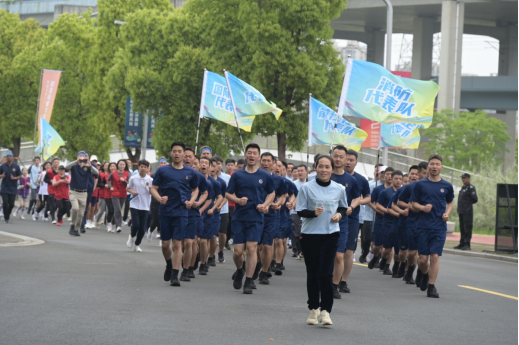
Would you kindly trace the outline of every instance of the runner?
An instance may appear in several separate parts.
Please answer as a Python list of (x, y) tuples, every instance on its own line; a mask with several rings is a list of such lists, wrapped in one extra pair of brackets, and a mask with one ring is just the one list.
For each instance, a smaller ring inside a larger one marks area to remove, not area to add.
[[(224, 255), (223, 251), (227, 242), (227, 231), (230, 221), (229, 205), (227, 200), (225, 197), (225, 192), (231, 177), (230, 175), (222, 172), (223, 166), (223, 159), (219, 156), (215, 156), (214, 158), (216, 161), (216, 170), (217, 180), (219, 181), (222, 188), (223, 197), (219, 211), (220, 215), (219, 237), (218, 244), (219, 248), (218, 255), (218, 259), (219, 263), (224, 263), (225, 261)], [(232, 170), (234, 167), (234, 163), (229, 162), (229, 158), (226, 162), (226, 171)], [(233, 162), (235, 160), (230, 160)]]
[(429, 157), (428, 166), (429, 177), (416, 182), (410, 201), (414, 209), (420, 211), (416, 223), (416, 229), (418, 236), (419, 268), (423, 275), (421, 281), (420, 287), (421, 291), (427, 291), (427, 297), (440, 298), (435, 285), (439, 270), (439, 257), (442, 253), (446, 238), (447, 224), (453, 205), (454, 193), (452, 184), (442, 179), (440, 175), (443, 168), (442, 161), (442, 157), (438, 155), (433, 155)]
[(40, 163), (41, 162), (40, 157), (36, 157), (32, 159), (32, 163), (29, 169), (29, 175), (31, 183), (30, 186), (31, 190), (30, 191), (30, 201), (29, 206), (27, 210), (27, 214), (33, 214), (36, 207), (37, 202), (38, 198), (37, 192), (39, 185), (38, 178)]
[[(292, 243), (293, 247), (293, 257), (298, 257), (302, 253), (300, 241), (302, 224), (302, 219), (297, 213), (295, 209), (295, 203), (290, 211), (290, 215), (292, 219), (293, 227), (293, 239)], [(305, 165), (299, 165), (297, 168), (297, 172), (298, 180), (295, 181), (294, 184), (298, 191), (300, 191), (302, 186), (306, 183), (307, 173), (307, 169)]]
[(367, 259), (369, 255), (369, 262), (373, 257), (373, 253), (372, 255), (371, 249), (373, 245), (372, 237), (373, 227), (373, 223), (375, 215), (373, 210), (371, 206), (372, 204), (373, 194), (374, 188), (380, 185), (378, 168), (383, 164), (376, 164), (374, 170), (374, 180), (369, 181), (368, 185), (370, 190), (370, 203), (365, 205), (361, 205), (361, 211), (359, 217), (363, 222), (361, 237), (361, 255), (359, 258), (359, 263), (364, 263), (368, 261)]
[[(252, 294), (252, 279), (257, 263), (257, 245), (262, 236), (264, 213), (267, 207), (274, 199), (275, 194), (274, 187), (274, 183), (269, 173), (259, 168), (257, 164), (260, 157), (260, 149), (257, 144), (249, 143), (245, 150), (245, 154), (247, 161), (247, 165), (245, 169), (235, 171), (231, 177), (226, 193), (226, 198), (236, 204), (236, 209), (232, 218), (232, 226), (234, 246), (233, 260), (234, 260), (237, 270), (236, 276), (233, 283), (233, 287), (238, 290), (242, 288), (243, 284), (243, 294)], [(248, 254), (245, 273), (243, 269), (245, 246)], [(246, 280), (244, 285), (243, 278), (246, 274)]]
[(332, 268), (336, 254), (340, 231), (339, 222), (346, 214), (348, 206), (345, 188), (330, 180), (334, 167), (334, 163), (331, 157), (322, 155), (316, 160), (317, 174), (316, 179), (304, 184), (299, 192), (296, 210), (299, 216), (303, 218), (301, 246), (303, 250), (307, 276), (307, 282), (308, 306), (310, 313), (306, 324), (315, 325), (319, 323), (323, 325), (333, 325), (330, 315), (333, 304)]
[(1, 192), (3, 204), (3, 210), (4, 220), (7, 225), (10, 218), (11, 212), (15, 205), (15, 201), (17, 192), (18, 180), (22, 179), (22, 174), (20, 168), (18, 164), (14, 163), (14, 158), (12, 153), (8, 152), (5, 156), (6, 158), (6, 162), (0, 165), (0, 178), (2, 179), (1, 186)]
[[(93, 176), (94, 180), (89, 183), (89, 187), (93, 184), (93, 189), (91, 194), (90, 201), (88, 206), (88, 210), (86, 210), (84, 222), (85, 222), (84, 227), (87, 228), (95, 228), (96, 225), (93, 219), (99, 205), (99, 189), (98, 185), (99, 181), (99, 175)], [(93, 165), (94, 165), (100, 169), (98, 162), (97, 156), (93, 155), (90, 159)]]
[(63, 223), (63, 215), (67, 214), (69, 210), (69, 202), (68, 202), (70, 198), (69, 193), (69, 186), (71, 182), (71, 178), (65, 175), (65, 168), (62, 164), (58, 168), (58, 174), (53, 178), (52, 182), (54, 189), (55, 195), (55, 199), (57, 206), (57, 221), (56, 225), (60, 227)]
[(209, 178), (210, 178), (212, 183), (216, 198), (212, 218), (213, 222), (212, 237), (209, 242), (209, 256), (206, 263), (210, 266), (216, 266), (216, 262), (215, 253), (218, 246), (217, 245), (221, 221), (221, 216), (220, 211), (226, 201), (225, 196), (226, 185), (225, 181), (217, 176), (217, 162), (216, 157), (211, 159), (210, 174)]
[(61, 161), (57, 158), (53, 158), (51, 162), (51, 168), (46, 171), (46, 175), (44, 176), (44, 180), (48, 185), (48, 192), (47, 207), (46, 214), (49, 214), (52, 220), (52, 224), (56, 224), (56, 220), (55, 216), (56, 210), (56, 204), (54, 196), (54, 188), (52, 184), (53, 178), (57, 175), (57, 171)]
[(244, 169), (244, 168), (246, 164), (246, 163), (245, 159), (238, 159), (237, 164), (237, 166), (235, 170), (239, 170)]
[(30, 193), (30, 178), (28, 175), (28, 169), (23, 167), (22, 172), (22, 177), (19, 181), (18, 192), (19, 205), (13, 216), (15, 218), (19, 210), (20, 219), (25, 219), (24, 214), (27, 199)]
[(109, 192), (109, 187), (107, 183), (107, 179), (109, 176), (109, 170), (110, 162), (104, 162), (101, 166), (99, 172), (97, 186), (98, 190), (99, 206), (99, 211), (94, 216), (94, 227), (99, 229), (99, 224), (103, 222), (102, 220), (105, 214), (107, 207), (107, 199), (112, 197)]
[(146, 229), (148, 214), (150, 209), (151, 197), (150, 191), (152, 187), (153, 179), (147, 174), (150, 166), (149, 162), (145, 160), (140, 160), (138, 163), (138, 174), (131, 177), (126, 189), (131, 194), (130, 203), (130, 209), (132, 222), (131, 227), (131, 234), (130, 234), (127, 242), (127, 246), (137, 252), (142, 252), (140, 245), (145, 233)]
[(39, 205), (36, 209), (36, 211), (33, 215), (33, 221), (37, 221), (40, 216), (44, 222), (49, 220), (44, 216), (46, 205), (48, 197), (48, 184), (44, 182), (44, 179), (47, 169), (50, 169), (51, 165), (50, 162), (45, 162), (42, 166), (40, 172), (38, 176), (38, 180), (40, 188), (39, 189)]
[(201, 151), (200, 149), (201, 154), (201, 158), (212, 158), (212, 149), (208, 146), (202, 146)]
[[(152, 242), (153, 236), (153, 231), (157, 228), (157, 237), (160, 238), (160, 231), (159, 212), (160, 202), (156, 200), (156, 199), (152, 197), (151, 202), (151, 222), (147, 237), (148, 241)], [(165, 157), (161, 157), (158, 162), (158, 168), (168, 165), (167, 161)], [(150, 175), (154, 180), (155, 174)], [(187, 156), (187, 150), (186, 153)], [(161, 246), (161, 244), (158, 245)]]
[(117, 171), (111, 173), (107, 181), (109, 185), (111, 193), (112, 202), (114, 210), (114, 213), (112, 221), (112, 226), (115, 226), (115, 232), (119, 233), (123, 224), (123, 215), (122, 210), (125, 203), (127, 199), (126, 196), (126, 188), (129, 179), (130, 173), (128, 169), (127, 161), (124, 159), (120, 159), (117, 163)]
[(183, 254), (182, 250), (182, 246), (188, 221), (188, 211), (192, 206), (198, 195), (198, 179), (194, 170), (184, 165), (183, 160), (185, 152), (185, 145), (181, 142), (174, 142), (171, 146), (171, 152), (172, 164), (160, 168), (156, 172), (151, 193), (154, 198), (161, 203), (159, 210), (161, 229), (162, 250), (164, 258), (166, 262), (166, 269), (164, 275), (164, 281), (170, 281), (170, 286), (180, 286), (178, 275)]
[(350, 291), (345, 280), (341, 279), (344, 275), (349, 253), (353, 254), (351, 249), (347, 247), (349, 236), (349, 232), (356, 233), (355, 225), (358, 229), (358, 213), (356, 219), (353, 212), (360, 204), (360, 200), (361, 192), (356, 179), (344, 170), (348, 155), (348, 150), (342, 145), (338, 145), (333, 150), (332, 155), (334, 166), (334, 170), (331, 176), (331, 180), (344, 187), (347, 196), (348, 208), (346, 212), (346, 216), (339, 221), (340, 234), (338, 240), (333, 273), (333, 296), (336, 300), (342, 298), (338, 290), (339, 284), (341, 285), (341, 292), (349, 293)]
[[(232, 238), (231, 221), (233, 213), (235, 209), (235, 203), (229, 201), (227, 202), (228, 208), (228, 215), (229, 213), (228, 219), (226, 235), (226, 243), (225, 241), (224, 246), (227, 250), (231, 250), (230, 245), (231, 243), (232, 245)], [(237, 170), (237, 165), (235, 160), (233, 159), (227, 159), (226, 162), (226, 172), (229, 176), (229, 181), (227, 181), (227, 186), (229, 182), (230, 181), (230, 177), (235, 170)]]
[(77, 156), (77, 160), (69, 163), (65, 168), (65, 169), (70, 171), (71, 179), (69, 196), (70, 194), (70, 200), (72, 207), (71, 218), (71, 226), (69, 232), (70, 235), (76, 236), (80, 236), (79, 231), (86, 206), (87, 206), (87, 194), (88, 182), (92, 175), (98, 175), (98, 170), (93, 166), (91, 164), (86, 153), (82, 151), (80, 151)]

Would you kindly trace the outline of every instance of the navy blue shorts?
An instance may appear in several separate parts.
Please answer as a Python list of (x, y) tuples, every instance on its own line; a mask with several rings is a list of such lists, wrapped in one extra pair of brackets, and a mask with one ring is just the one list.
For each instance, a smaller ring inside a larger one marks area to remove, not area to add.
[(277, 217), (273, 217), (271, 218), (265, 218), (264, 220), (263, 227), (263, 231), (261, 239), (261, 244), (267, 245), (271, 246), (277, 233), (278, 229), (278, 221)]
[(384, 242), (383, 231), (383, 220), (376, 220), (373, 227), (373, 231), (372, 242), (373, 240), (375, 246), (382, 246)]
[(417, 233), (415, 228), (407, 228), (406, 226), (406, 230), (408, 242), (408, 250), (415, 251), (413, 250), (418, 250), (418, 240)]
[(231, 228), (233, 235), (233, 244), (243, 244), (246, 242), (260, 242), (262, 236), (264, 224), (263, 222), (249, 221), (233, 221), (231, 224)]
[(188, 216), (188, 222), (184, 238), (187, 239), (194, 239), (197, 234), (197, 230), (200, 217), (201, 216), (192, 215)]
[(391, 234), (392, 234), (392, 226), (388, 227), (384, 227), (383, 231), (382, 240), (382, 244), (385, 249), (393, 248), (393, 238)]
[(159, 220), (161, 232), (160, 231), (161, 241), (168, 241), (172, 239), (177, 240), (182, 240), (184, 239), (187, 226), (188, 222), (188, 217), (183, 216), (175, 217), (165, 216), (159, 215)]
[(441, 257), (446, 238), (446, 230), (417, 229), (416, 230), (418, 237), (418, 253), (421, 255), (429, 255), (432, 253), (437, 254)]
[(405, 226), (400, 226), (398, 227), (399, 241), (399, 246), (401, 250), (407, 250), (408, 248), (408, 238), (407, 231)]
[(220, 213), (214, 213), (212, 217), (213, 219), (213, 227), (212, 232), (213, 236), (215, 235), (219, 235), (221, 217)]
[(202, 236), (199, 236), (203, 239), (212, 239), (213, 237), (214, 220), (212, 215), (210, 216), (206, 214), (203, 219), (203, 229)]
[(279, 220), (279, 224), (277, 233), (275, 237), (284, 239), (285, 237), (287, 225), (287, 218), (282, 214), (280, 214)]
[(353, 219), (348, 217), (348, 232), (346, 246), (346, 250), (355, 250), (358, 237), (359, 229), (359, 219)]
[(197, 235), (200, 239), (202, 237), (204, 228), (203, 217), (204, 216), (200, 216), (198, 219), (198, 222), (196, 232), (196, 237)]
[(340, 229), (339, 238), (337, 244), (337, 252), (345, 253), (346, 249), (346, 245), (348, 240), (349, 225), (347, 224), (349, 223), (347, 218), (344, 218), (339, 221), (339, 225)]
[(383, 247), (385, 249), (394, 249), (394, 253), (396, 256), (399, 252), (399, 242), (398, 233), (387, 233), (385, 237), (385, 239)]
[(293, 236), (293, 224), (292, 219), (289, 214), (285, 214), (286, 220), (287, 218), (286, 225), (286, 230), (284, 238), (292, 238)]

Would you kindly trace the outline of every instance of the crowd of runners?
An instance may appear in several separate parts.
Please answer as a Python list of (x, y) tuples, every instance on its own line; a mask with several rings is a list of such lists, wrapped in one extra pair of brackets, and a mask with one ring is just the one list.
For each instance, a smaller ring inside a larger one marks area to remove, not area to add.
[(99, 162), (96, 156), (79, 151), (76, 160), (63, 166), (57, 157), (43, 163), (36, 157), (29, 168), (20, 169), (11, 152), (3, 157), (0, 168), (2, 202), (0, 215), (6, 224), (14, 218), (48, 222), (60, 226), (68, 219), (70, 236), (80, 236), (90, 229), (105, 229), (110, 233), (128, 232), (128, 238), (120, 241), (136, 252), (142, 252), (141, 243), (145, 236), (149, 242), (157, 237), (166, 263), (163, 279), (176, 287), (200, 275), (208, 275), (210, 268), (225, 262), (224, 249), (231, 251), (236, 270), (232, 277), (234, 288), (251, 295), (257, 284), (269, 285), (271, 277), (283, 275), (288, 249), (296, 260), (304, 260), (306, 267), (309, 316), (307, 324), (332, 325), (330, 316), (334, 299), (341, 299), (341, 293), (351, 293), (348, 283), (360, 232), (360, 263), (366, 263), (369, 270), (378, 269), (386, 276), (402, 279), (405, 284), (416, 285), (430, 297), (439, 298), (435, 284), (439, 268), (439, 263), (446, 237), (446, 223), (452, 210), (453, 186), (440, 177), (442, 158), (435, 154), (427, 161), (411, 167), (406, 173), (380, 164), (375, 166), (373, 181), (355, 171), (358, 156), (356, 152), (340, 145), (335, 147), (331, 156), (316, 155), (311, 171), (306, 165), (294, 166), (278, 159), (269, 152), (262, 153), (258, 144), (247, 144), (244, 158), (237, 161), (214, 155), (210, 147), (201, 147), (200, 155), (180, 142), (171, 144), (170, 158), (160, 157), (156, 171), (152, 171), (149, 161), (140, 160), (132, 171), (131, 160), (120, 159), (116, 162)]

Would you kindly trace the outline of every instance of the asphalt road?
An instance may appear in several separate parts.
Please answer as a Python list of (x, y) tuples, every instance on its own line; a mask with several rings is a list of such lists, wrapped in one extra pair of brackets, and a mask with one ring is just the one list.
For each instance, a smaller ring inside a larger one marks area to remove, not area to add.
[(43, 245), (0, 248), (0, 344), (223, 344), (329, 344), (333, 343), (362, 344), (518, 344), (518, 301), (514, 299), (460, 287), (462, 285), (518, 297), (518, 265), (513, 263), (448, 255), (442, 256), (439, 278), (436, 285), (441, 299), (428, 299), (424, 291), (356, 264), (347, 283), (353, 292), (336, 301), (331, 315), (334, 325), (327, 328), (306, 325), (307, 309), (304, 263), (291, 258), (285, 260), (286, 272), (280, 277), (272, 277), (270, 286), (259, 285), (252, 295), (244, 295), (232, 287), (231, 275), (235, 269), (229, 251), (225, 251), (226, 262), (210, 269), (208, 276), (198, 276), (180, 287), (170, 287), (162, 278), (165, 265), (157, 240), (150, 243), (144, 240), (142, 253), (135, 253), (125, 246), (129, 230), (126, 226), (121, 234), (110, 234), (100, 230), (91, 230), (78, 238), (68, 235), (68, 226), (57, 227), (47, 223), (16, 220), (9, 224), (0, 223), (0, 230), (45, 240)]

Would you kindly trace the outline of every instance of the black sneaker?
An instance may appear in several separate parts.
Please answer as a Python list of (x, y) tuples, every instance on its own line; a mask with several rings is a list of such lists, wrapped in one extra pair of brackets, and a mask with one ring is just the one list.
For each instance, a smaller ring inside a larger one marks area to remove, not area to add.
[(407, 265), (408, 264), (404, 263), (400, 265), (398, 272), (398, 278), (403, 278), (406, 272), (405, 270)]
[(380, 271), (384, 271), (386, 267), (387, 258), (382, 258), (379, 263), (379, 267)]
[(86, 231), (85, 228), (80, 228), (80, 232), (83, 233), (87, 232)]
[(251, 281), (251, 287), (253, 290), (257, 289), (256, 285), (255, 285), (254, 281)]
[(225, 261), (224, 257), (224, 253), (223, 252), (219, 252), (218, 255), (218, 259), (219, 263), (224, 263)]
[(415, 282), (417, 288), (418, 287), (419, 289), (422, 279), (423, 275), (422, 271), (418, 268)]
[(190, 280), (190, 279), (187, 274), (188, 270), (186, 269), (185, 268), (181, 274), (180, 281), (184, 281), (189, 282)]
[(282, 270), (281, 269), (281, 264), (276, 264), (275, 275), (279, 276), (283, 274)]
[(243, 280), (245, 273), (246, 272), (242, 269), (238, 270), (237, 270), (235, 278), (233, 283), (233, 287), (237, 290), (241, 289), (242, 288)]
[(262, 266), (262, 262), (260, 261), (258, 261), (255, 269), (253, 275), (252, 280), (256, 280), (258, 278), (260, 270)]
[(429, 283), (429, 277), (428, 273), (424, 274), (423, 275), (422, 280), (420, 286), (420, 290), (422, 291), (426, 291), (428, 287)]
[(266, 272), (261, 271), (259, 275), (259, 284), (265, 285), (269, 285), (269, 280), (267, 276)]
[(282, 259), (280, 266), (280, 268), (283, 272), (285, 270), (285, 266), (283, 265), (283, 261)]
[(193, 268), (195, 270), (197, 270), (199, 266), (200, 258), (200, 252), (198, 252), (196, 258)]
[(367, 259), (366, 261), (366, 255), (361, 255), (359, 258), (359, 263), (366, 263)]
[(298, 255), (298, 253), (297, 252), (293, 252), (292, 257), (297, 257)]
[(233, 282), (234, 281), (236, 277), (238, 270), (237, 270), (233, 273), (232, 278)]
[(205, 267), (206, 265), (204, 264), (200, 264), (199, 271), (199, 275), (207, 275), (207, 270), (206, 272)]
[(372, 260), (368, 263), (368, 267), (369, 269), (373, 269), (374, 268), (377, 261), (376, 258), (372, 258)]
[(430, 284), (427, 290), (427, 297), (435, 298), (439, 298), (439, 295), (435, 286), (431, 285)]
[(351, 292), (347, 285), (347, 282), (343, 281), (342, 280), (339, 284), (339, 291), (345, 293), (349, 293)]
[(409, 267), (407, 272), (406, 273), (404, 277), (405, 282), (408, 283), (413, 279), (413, 274), (416, 267), (416, 265), (413, 265)]
[(342, 297), (340, 293), (338, 291), (338, 286), (334, 284), (333, 285), (333, 298), (336, 299), (342, 299)]
[(224, 247), (225, 249), (230, 250), (231, 250), (231, 248), (229, 244), (230, 243), (226, 243)]
[[(396, 262), (393, 264), (392, 273), (392, 278), (399, 278), (398, 273), (400, 266), (400, 262)], [(403, 265), (404, 267), (405, 269), (405, 265)]]
[(180, 283), (178, 277), (179, 276), (173, 275), (170, 282), (170, 286), (180, 286)]
[(196, 277), (194, 273), (193, 268), (190, 268), (187, 273), (187, 277), (191, 279), (193, 278), (197, 278)]
[(378, 257), (377, 255), (377, 259), (376, 257), (374, 268), (379, 268), (380, 266), (380, 262), (381, 258), (380, 253)]
[(276, 261), (272, 260), (270, 265), (269, 268), (270, 272), (275, 272), (276, 268)]
[(463, 245), (461, 244), (458, 245), (452, 248), (455, 249), (462, 249)]
[(465, 251), (466, 250), (471, 250), (471, 247), (467, 245), (466, 245), (462, 247), (461, 250)]
[(74, 226), (71, 226), (69, 232), (70, 235), (75, 236), (80, 236), (78, 232), (75, 230)]
[(386, 264), (386, 267), (383, 272), (383, 275), (389, 275), (391, 276), (392, 274), (392, 270), (391, 272), (390, 265), (388, 264)]
[(170, 281), (172, 276), (172, 269), (167, 267), (166, 267), (166, 269), (164, 273), (164, 281)]
[(245, 284), (243, 286), (243, 294), (251, 294), (253, 293), (251, 283), (253, 282), (249, 280), (246, 280)]
[(272, 273), (270, 272), (266, 272), (266, 276), (269, 278), (271, 278), (272, 277)]
[(415, 285), (416, 284), (414, 279), (412, 278), (408, 281), (406, 281), (406, 284), (413, 285)]
[(216, 265), (216, 262), (215, 257), (209, 257), (207, 261), (207, 265), (213, 267), (217, 266)]

